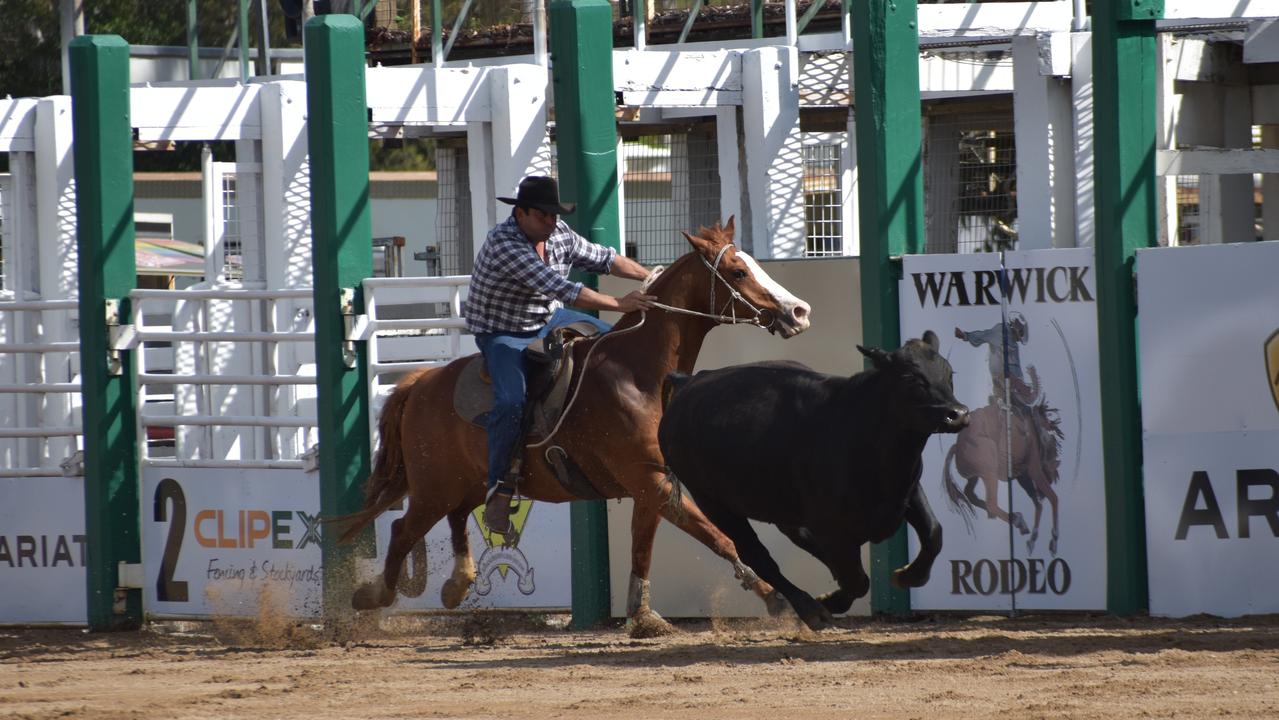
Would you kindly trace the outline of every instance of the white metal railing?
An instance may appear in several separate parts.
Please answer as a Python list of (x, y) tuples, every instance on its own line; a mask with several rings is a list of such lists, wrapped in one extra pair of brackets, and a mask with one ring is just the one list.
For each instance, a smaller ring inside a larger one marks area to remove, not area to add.
[[(185, 290), (135, 290), (129, 295), (134, 302), (140, 436), (153, 438), (159, 428), (174, 428), (172, 457), (159, 456), (160, 448), (148, 443), (143, 460), (152, 466), (302, 468), (306, 449), (313, 443), (317, 418), (301, 412), (299, 405), (314, 397), (315, 374), (305, 372), (314, 343), (314, 327), (310, 317), (311, 289), (269, 290), (246, 287), (198, 287)], [(303, 329), (280, 329), (284, 324), (301, 325)], [(257, 350), (246, 352), (241, 343), (251, 343)], [(159, 323), (146, 322), (150, 316), (161, 316)]]
[[(467, 332), (462, 310), (470, 278), (467, 274), (437, 277), (371, 278), (363, 281), (365, 316), (356, 323), (351, 340), (366, 340), (370, 409), (370, 437), (376, 441), (378, 410), (400, 376), (413, 370), (443, 365), (454, 359), (477, 351), (473, 337)], [(391, 307), (401, 308), (394, 315), (416, 315), (412, 317), (385, 317)]]
[(10, 421), (0, 424), (0, 477), (45, 477), (78, 474), (76, 463), (68, 461), (81, 445), (82, 429), (75, 420), (80, 402), (81, 385), (74, 371), (79, 352), (79, 342), (50, 339), (70, 326), (51, 314), (72, 312), (78, 309), (78, 300), (0, 300), (0, 370), (8, 382), (0, 382), (0, 405)]

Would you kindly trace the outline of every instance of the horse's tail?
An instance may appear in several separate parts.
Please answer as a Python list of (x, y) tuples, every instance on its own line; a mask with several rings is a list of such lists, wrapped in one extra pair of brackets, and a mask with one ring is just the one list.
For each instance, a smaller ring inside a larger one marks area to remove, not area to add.
[(340, 539), (339, 543), (349, 542), (370, 523), (407, 495), (407, 477), (400, 437), (402, 416), (413, 385), (419, 374), (415, 373), (399, 383), (383, 405), (379, 420), (380, 443), (373, 470), (366, 483), (364, 505), (361, 511), (335, 519), (346, 527)]
[(662, 392), (662, 406), (663, 410), (667, 409), (674, 397), (692, 378), (690, 374), (678, 371), (668, 373), (663, 383)]
[(957, 453), (957, 444), (951, 446), (945, 458), (943, 469), (943, 480), (942, 485), (950, 507), (962, 517), (970, 534), (973, 530), (973, 522), (975, 514), (972, 504), (954, 481), (951, 472), (951, 464)]

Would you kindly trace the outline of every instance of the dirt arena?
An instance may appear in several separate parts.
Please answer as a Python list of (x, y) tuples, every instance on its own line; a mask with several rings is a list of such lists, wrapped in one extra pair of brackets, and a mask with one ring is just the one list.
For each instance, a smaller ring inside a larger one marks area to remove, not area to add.
[(813, 634), (789, 621), (678, 622), (679, 633), (659, 639), (631, 640), (620, 626), (587, 633), (565, 630), (566, 616), (475, 615), (460, 617), (391, 617), (354, 640), (329, 641), (315, 627), (279, 622), (160, 623), (138, 633), (96, 634), (67, 629), (0, 629), (0, 717), (25, 719), (366, 718), (788, 718), (1252, 718), (1279, 718), (1279, 618), (1162, 620), (1100, 617), (926, 617), (908, 621), (850, 619), (835, 629)]

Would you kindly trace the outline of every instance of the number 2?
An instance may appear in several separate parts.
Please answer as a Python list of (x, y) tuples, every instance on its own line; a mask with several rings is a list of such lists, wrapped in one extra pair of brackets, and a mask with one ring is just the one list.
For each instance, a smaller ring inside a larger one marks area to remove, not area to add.
[(174, 581), (173, 576), (185, 531), (186, 517), (186, 503), (183, 491), (179, 483), (171, 478), (164, 478), (156, 488), (154, 507), (154, 521), (159, 522), (167, 521), (166, 500), (171, 501), (173, 518), (169, 527), (156, 586), (158, 600), (170, 602), (188, 602), (188, 583), (184, 581)]

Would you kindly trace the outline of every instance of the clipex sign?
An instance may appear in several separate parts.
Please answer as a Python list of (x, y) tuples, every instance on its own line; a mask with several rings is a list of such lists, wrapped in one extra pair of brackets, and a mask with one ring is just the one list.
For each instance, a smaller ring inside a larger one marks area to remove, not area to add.
[(320, 614), (323, 571), (321, 564), (318, 480), (315, 475), (293, 470), (248, 469), (232, 473), (222, 469), (175, 469), (150, 467), (144, 470), (143, 544), (147, 582), (144, 588), (147, 611), (158, 615), (193, 616), (279, 614), (304, 617)]
[(1261, 242), (1137, 251), (1145, 505), (1151, 614), (1178, 616), (1205, 613), (1227, 616), (1279, 612), (1279, 286), (1274, 277), (1279, 264), (1279, 242)]

